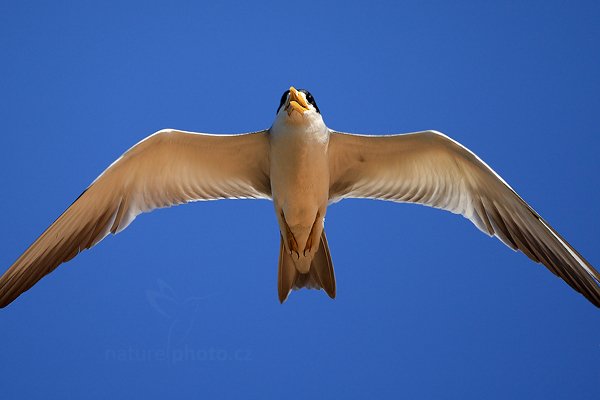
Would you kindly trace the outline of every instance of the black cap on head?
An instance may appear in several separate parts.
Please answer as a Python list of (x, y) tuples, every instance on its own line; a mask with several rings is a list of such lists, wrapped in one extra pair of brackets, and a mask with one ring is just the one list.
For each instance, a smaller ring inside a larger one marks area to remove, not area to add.
[[(313, 106), (320, 115), (320, 111), (313, 96), (312, 95), (308, 90), (304, 89), (300, 89), (297, 91), (304, 93), (306, 98), (307, 102)], [(276, 113), (277, 114), (282, 106), (284, 105), (290, 91), (286, 90), (283, 94), (281, 98), (279, 106)]]

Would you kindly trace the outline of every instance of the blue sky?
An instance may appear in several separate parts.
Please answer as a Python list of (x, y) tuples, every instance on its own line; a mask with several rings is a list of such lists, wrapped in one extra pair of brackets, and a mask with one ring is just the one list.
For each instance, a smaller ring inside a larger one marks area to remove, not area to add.
[[(2, 225), (0, 263), (5, 270), (101, 171), (129, 147), (152, 132), (165, 127), (227, 134), (270, 127), (282, 92), (291, 85), (310, 89), (329, 127), (343, 131), (385, 134), (436, 128), (478, 153), (594, 265), (600, 266), (599, 158), (600, 60), (600, 7), (597, 2), (342, 2), (59, 2), (3, 1), (0, 7), (0, 113), (3, 129), (0, 163)], [(294, 292), (283, 306), (277, 301), (276, 274), (279, 233), (270, 201), (227, 201), (191, 204), (141, 216), (125, 231), (59, 268), (0, 314), (0, 381), (4, 398), (47, 398), (52, 392), (74, 398), (372, 398), (398, 396), (417, 398), (596, 398), (600, 376), (600, 311), (545, 269), (482, 234), (465, 218), (419, 206), (360, 200), (340, 202), (329, 209), (326, 225), (338, 282), (338, 298), (333, 302), (321, 291)]]

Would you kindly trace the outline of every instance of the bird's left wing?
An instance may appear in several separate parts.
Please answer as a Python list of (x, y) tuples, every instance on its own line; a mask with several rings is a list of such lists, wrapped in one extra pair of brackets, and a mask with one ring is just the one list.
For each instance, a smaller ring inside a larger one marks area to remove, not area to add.
[(140, 213), (193, 201), (232, 198), (270, 198), (271, 194), (269, 174), (269, 148), (268, 131), (236, 135), (213, 135), (171, 130), (162, 130), (144, 139), (129, 150), (100, 175), (88, 188), (14, 263), (0, 279), (0, 307), (4, 307), (63, 262), (70, 260), (81, 251), (93, 246), (109, 234), (121, 231)]
[(330, 174), (330, 201), (334, 202), (344, 198), (367, 198), (416, 203), (447, 210), (466, 217), (485, 233), (496, 236), (513, 249), (520, 250), (535, 262), (541, 263), (600, 308), (600, 274), (497, 174), (471, 151), (441, 133), (429, 131), (401, 135), (381, 136), (368, 136), (349, 134), (332, 131), (329, 144)]

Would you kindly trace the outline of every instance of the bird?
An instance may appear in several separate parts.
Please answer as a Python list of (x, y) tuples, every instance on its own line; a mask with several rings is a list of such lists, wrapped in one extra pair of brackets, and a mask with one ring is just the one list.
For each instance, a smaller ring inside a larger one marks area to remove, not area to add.
[(279, 301), (283, 304), (292, 291), (303, 288), (323, 290), (331, 298), (336, 298), (336, 282), (333, 264), (324, 226), (328, 205), (347, 198), (364, 198), (425, 205), (463, 215), (485, 234), (496, 237), (513, 250), (520, 251), (535, 262), (542, 264), (596, 306), (600, 307), (600, 274), (490, 167), (466, 147), (440, 132), (431, 130), (393, 135), (366, 135), (340, 132), (327, 128), (313, 95), (307, 90), (292, 87), (283, 93), (271, 128), (260, 131), (231, 135), (199, 133), (170, 129), (159, 130), (133, 146), (98, 176), (89, 186), (26, 250), (0, 278), (0, 307), (4, 308), (46, 275), (84, 250), (91, 248), (107, 236), (122, 231), (141, 213), (194, 201), (244, 198), (272, 200), (280, 232), (277, 287)]

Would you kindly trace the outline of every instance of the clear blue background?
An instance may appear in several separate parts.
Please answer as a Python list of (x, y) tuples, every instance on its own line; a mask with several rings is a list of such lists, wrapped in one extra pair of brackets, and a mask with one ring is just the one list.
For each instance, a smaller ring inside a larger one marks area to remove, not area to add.
[[(104, 168), (135, 142), (163, 127), (227, 134), (268, 128), (272, 122), (282, 92), (291, 85), (311, 89), (329, 127), (345, 131), (382, 134), (437, 129), (460, 141), (489, 163), (593, 264), (600, 265), (600, 189), (598, 184), (600, 131), (600, 7), (598, 1), (462, 2), (148, 2), (41, 2), (5, 0), (0, 5), (1, 228), (0, 263), (6, 269)], [(64, 265), (0, 313), (0, 381), (3, 399), (64, 397), (79, 398), (365, 398), (598, 398), (600, 375), (600, 311), (541, 266), (484, 235), (462, 217), (423, 207), (371, 201), (345, 201), (330, 207), (326, 225), (337, 274), (338, 298), (333, 302), (321, 291), (294, 292), (284, 306), (277, 302), (276, 273), (279, 234), (270, 201), (223, 201), (188, 205), (140, 216), (128, 229)]]

